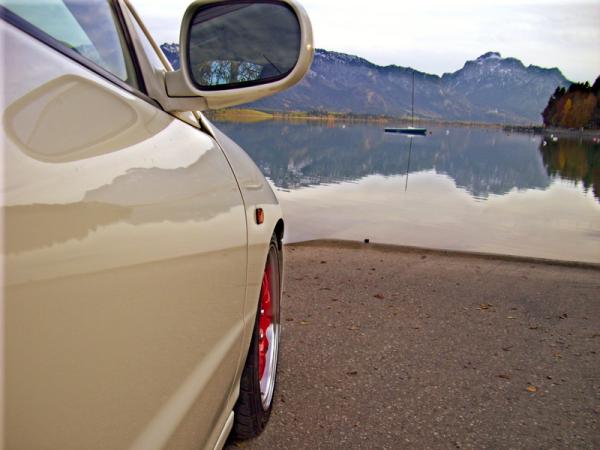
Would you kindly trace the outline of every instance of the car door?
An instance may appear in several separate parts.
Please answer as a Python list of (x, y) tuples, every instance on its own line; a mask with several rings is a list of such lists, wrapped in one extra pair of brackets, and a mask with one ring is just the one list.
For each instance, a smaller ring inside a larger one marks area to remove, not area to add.
[(179, 448), (215, 440), (231, 406), (231, 390), (241, 354), (242, 313), (246, 284), (247, 244), (244, 205), (233, 173), (221, 150), (209, 135), (161, 110), (144, 92), (144, 85), (115, 4), (105, 1), (3, 2), (0, 29), (4, 43), (3, 158), (5, 341), (5, 443), (7, 448), (41, 449), (50, 448), (159, 448), (175, 442)]

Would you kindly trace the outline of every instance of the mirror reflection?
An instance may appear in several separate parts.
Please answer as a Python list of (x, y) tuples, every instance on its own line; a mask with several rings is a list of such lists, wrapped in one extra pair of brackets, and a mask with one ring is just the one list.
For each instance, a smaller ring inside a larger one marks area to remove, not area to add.
[(367, 124), (331, 125), (268, 121), (254, 124), (221, 122), (217, 125), (244, 147), (254, 160), (279, 188), (291, 189), (360, 179), (373, 174), (388, 176), (430, 171), (449, 176), (456, 184), (478, 199), (485, 199), (492, 195), (505, 195), (513, 190), (548, 189), (555, 178), (580, 185), (600, 202), (600, 143), (572, 138), (561, 138), (555, 142), (544, 136), (509, 134), (495, 129), (455, 127), (432, 127), (433, 134), (424, 139), (414, 139), (409, 162), (409, 138), (382, 133), (380, 126)]
[(473, 251), (532, 256), (545, 258), (600, 262), (600, 143), (585, 139), (508, 133), (499, 128), (456, 126), (427, 124), (433, 134), (411, 139), (401, 135), (384, 133), (382, 124), (345, 123), (337, 121), (271, 121), (250, 123), (218, 122), (218, 126), (243, 147), (276, 187), (286, 218), (286, 239), (291, 242), (319, 239), (337, 239), (360, 240), (370, 238), (372, 242)]
[(556, 141), (544, 136), (539, 146), (539, 150), (548, 173), (550, 176), (582, 184), (585, 190), (591, 190), (600, 203), (600, 142), (588, 141), (575, 138), (562, 138)]
[(188, 58), (190, 73), (196, 85), (202, 89), (246, 86), (282, 78), (289, 74), (295, 65), (300, 53), (300, 26), (296, 15), (286, 4), (269, 1), (262, 3), (229, 3), (225, 5), (210, 6), (199, 10), (191, 23), (188, 45)]

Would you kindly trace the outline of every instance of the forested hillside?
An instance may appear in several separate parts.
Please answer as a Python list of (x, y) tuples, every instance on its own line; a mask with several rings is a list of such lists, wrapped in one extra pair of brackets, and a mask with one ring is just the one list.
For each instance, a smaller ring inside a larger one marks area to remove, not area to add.
[(584, 83), (572, 83), (568, 89), (562, 87), (558, 87), (550, 98), (548, 104), (542, 113), (544, 125), (553, 127), (576, 128), (600, 129), (600, 78), (599, 76), (591, 87), (588, 82)]

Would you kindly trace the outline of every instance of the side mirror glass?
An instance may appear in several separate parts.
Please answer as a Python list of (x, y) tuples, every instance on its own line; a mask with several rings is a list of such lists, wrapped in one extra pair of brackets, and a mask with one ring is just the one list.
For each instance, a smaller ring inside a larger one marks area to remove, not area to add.
[(188, 72), (195, 87), (204, 91), (230, 89), (254, 86), (283, 79), (292, 72), (299, 59), (302, 41), (301, 27), (296, 14), (287, 3), (275, 0), (252, 1), (238, 0), (221, 4), (211, 4), (198, 8), (189, 25), (186, 60)]
[(183, 17), (180, 34), (180, 50), (181, 70), (164, 72), (165, 95), (161, 95), (159, 102), (166, 111), (190, 111), (222, 108), (251, 102), (284, 90), (298, 83), (309, 70), (314, 54), (312, 27), (306, 12), (296, 0), (195, 0), (188, 7)]

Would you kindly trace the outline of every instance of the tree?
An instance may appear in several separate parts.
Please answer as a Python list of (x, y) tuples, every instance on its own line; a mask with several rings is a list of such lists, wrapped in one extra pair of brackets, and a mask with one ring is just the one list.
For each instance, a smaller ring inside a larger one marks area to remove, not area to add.
[(558, 86), (549, 99), (546, 107), (542, 113), (543, 121), (546, 126), (577, 128), (587, 128), (600, 129), (600, 77), (598, 77), (592, 86), (589, 82), (571, 84), (568, 89)]
[(591, 88), (592, 93), (596, 95), (596, 96), (600, 96), (600, 75), (595, 81)]

